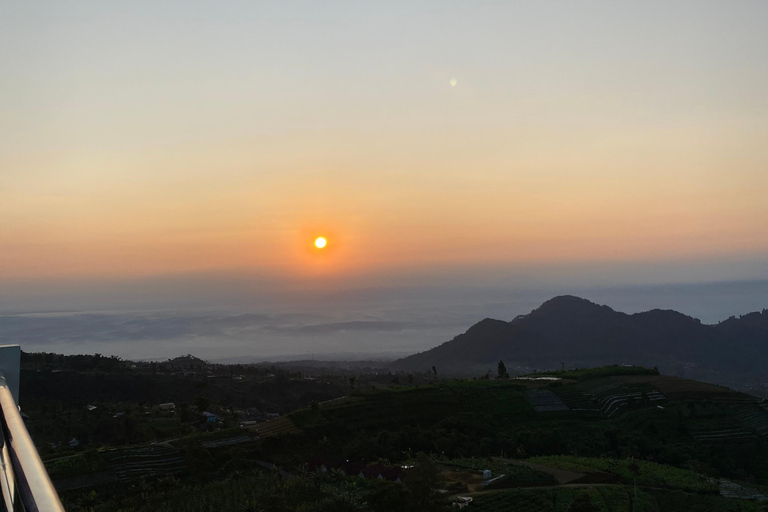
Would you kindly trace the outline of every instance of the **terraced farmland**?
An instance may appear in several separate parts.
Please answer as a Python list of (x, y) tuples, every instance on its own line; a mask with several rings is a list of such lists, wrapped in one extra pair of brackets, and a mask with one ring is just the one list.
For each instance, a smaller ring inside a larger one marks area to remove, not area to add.
[(592, 394), (599, 407), (602, 414), (607, 417), (610, 417), (617, 413), (622, 407), (641, 401), (660, 402), (667, 399), (658, 390), (647, 384), (628, 384), (596, 392)]
[(707, 430), (702, 430), (691, 432), (695, 440), (702, 442), (711, 442), (713, 443), (729, 441), (749, 441), (755, 439), (757, 436), (752, 432), (743, 428), (735, 427), (737, 428), (723, 428)]
[(221, 440), (205, 442), (201, 443), (204, 448), (217, 448), (235, 445), (250, 442), (258, 439), (258, 436), (254, 437), (247, 435), (243, 435)]
[(258, 425), (258, 433), (261, 438), (288, 433), (297, 433), (301, 431), (288, 416), (282, 416)]
[(548, 390), (533, 389), (525, 392), (526, 399), (536, 412), (567, 411), (569, 410), (568, 406), (564, 404), (558, 395)]
[(650, 383), (654, 379), (659, 379), (657, 375), (637, 376), (625, 377), (621, 380), (610, 378), (602, 378), (589, 380), (555, 390), (556, 394), (561, 397), (566, 405), (573, 410), (592, 411), (598, 411), (605, 417), (612, 417), (625, 406), (641, 403), (661, 403), (667, 399), (659, 390)]
[(745, 407), (736, 414), (736, 418), (746, 427), (756, 432), (760, 436), (768, 435), (768, 412), (761, 408), (757, 407)]
[(658, 376), (656, 377), (639, 377), (635, 378), (621, 377), (615, 378), (628, 382), (645, 382), (654, 386), (670, 400), (680, 401), (699, 400), (707, 400), (711, 402), (734, 405), (745, 405), (758, 403), (756, 398), (715, 385), (671, 376)]
[(577, 411), (599, 411), (599, 408), (596, 403), (592, 400), (591, 396), (577, 389), (572, 389), (572, 387), (563, 387), (563, 388), (552, 390), (570, 410)]
[(186, 467), (186, 461), (179, 451), (165, 445), (153, 445), (132, 449), (115, 451), (107, 454), (106, 458), (117, 477), (122, 480), (130, 478), (150, 476), (182, 472)]
[(101, 453), (102, 463), (106, 465), (101, 471), (83, 474), (68, 478), (55, 478), (55, 485), (59, 491), (79, 489), (113, 482), (130, 480), (143, 477), (158, 476), (180, 473), (187, 468), (186, 460), (180, 451), (168, 445), (145, 445), (136, 447), (109, 450)]

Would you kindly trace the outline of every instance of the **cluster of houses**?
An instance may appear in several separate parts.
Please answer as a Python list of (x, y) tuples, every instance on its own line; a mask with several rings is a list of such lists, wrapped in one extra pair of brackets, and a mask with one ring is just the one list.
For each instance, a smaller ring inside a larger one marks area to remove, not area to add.
[(316, 458), (308, 461), (308, 470), (314, 472), (328, 472), (334, 470), (343, 472), (346, 476), (356, 476), (362, 478), (366, 478), (384, 480), (400, 483), (404, 473), (404, 469), (397, 467), (388, 467), (381, 464), (377, 464), (368, 466), (364, 461), (357, 461), (331, 460), (320, 458)]

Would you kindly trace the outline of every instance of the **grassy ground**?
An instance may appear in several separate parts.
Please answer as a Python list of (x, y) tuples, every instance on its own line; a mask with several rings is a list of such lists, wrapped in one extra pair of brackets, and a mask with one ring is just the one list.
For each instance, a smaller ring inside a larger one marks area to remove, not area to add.
[(643, 485), (659, 487), (661, 486), (697, 492), (705, 492), (712, 491), (712, 487), (703, 476), (693, 471), (645, 461), (622, 460), (566, 456), (532, 457), (528, 462), (555, 467), (567, 470), (587, 472), (596, 470), (618, 475), (628, 481), (636, 480)]

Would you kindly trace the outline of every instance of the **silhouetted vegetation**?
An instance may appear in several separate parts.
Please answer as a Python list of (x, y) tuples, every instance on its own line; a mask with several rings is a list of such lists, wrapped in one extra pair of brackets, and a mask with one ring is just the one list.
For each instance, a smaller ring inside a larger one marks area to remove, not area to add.
[(764, 363), (768, 358), (768, 311), (750, 313), (739, 318), (733, 317), (716, 325), (704, 325), (699, 320), (671, 310), (655, 310), (628, 315), (574, 296), (561, 296), (549, 300), (527, 315), (521, 315), (509, 322), (491, 319), (482, 320), (451, 340), (432, 349), (394, 362), (390, 368), (399, 371), (424, 371), (434, 365), (443, 369), (443, 373), (467, 374), (483, 368), (492, 370), (500, 359), (506, 361), (505, 370), (512, 374), (527, 373), (534, 369), (550, 369), (575, 366), (592, 367), (610, 364), (630, 364), (659, 367), (666, 373), (735, 386), (765, 397), (766, 389), (754, 382), (768, 382), (768, 370)]
[[(436, 370), (399, 377), (384, 373), (331, 373), (309, 376), (286, 367), (209, 365), (190, 356), (160, 363), (136, 363), (115, 358), (24, 354), (21, 396), (29, 427), (70, 510), (274, 510), (331, 511), (443, 510), (457, 494), (479, 492), (468, 510), (494, 510), (666, 510), (679, 504), (679, 492), (697, 496), (688, 502), (714, 510), (758, 510), (749, 502), (717, 497), (720, 477), (744, 483), (744, 496), (768, 480), (768, 413), (755, 398), (714, 386), (662, 376), (655, 369), (621, 366), (550, 372), (546, 375), (566, 379), (554, 382), (478, 378), (474, 380), (437, 380)], [(350, 461), (360, 467), (407, 468), (399, 482), (360, 477), (356, 472), (308, 470), (308, 461), (317, 459)], [(561, 488), (552, 470), (584, 475), (575, 489)], [(238, 428), (251, 415), (258, 418), (258, 431)], [(492, 470), (494, 478), (489, 486), (483, 486), (482, 469)], [(173, 401), (172, 413), (158, 406)], [(678, 510), (697, 510), (685, 504)]]

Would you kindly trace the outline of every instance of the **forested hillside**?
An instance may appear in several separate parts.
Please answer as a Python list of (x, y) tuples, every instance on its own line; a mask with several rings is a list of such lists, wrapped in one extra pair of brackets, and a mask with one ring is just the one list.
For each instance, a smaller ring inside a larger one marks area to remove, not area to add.
[(446, 372), (465, 374), (484, 366), (493, 366), (500, 358), (513, 368), (559, 368), (562, 362), (569, 366), (593, 366), (605, 364), (634, 364), (658, 367), (669, 373), (698, 376), (704, 380), (741, 386), (752, 385), (753, 381), (768, 382), (768, 371), (764, 363), (768, 358), (768, 312), (758, 312), (727, 320), (717, 325), (706, 325), (694, 318), (669, 310), (655, 310), (629, 315), (573, 296), (562, 296), (551, 299), (527, 315), (522, 315), (508, 322), (490, 319), (483, 320), (452, 340), (430, 350), (398, 360), (391, 365), (393, 370), (425, 371), (434, 366)]

